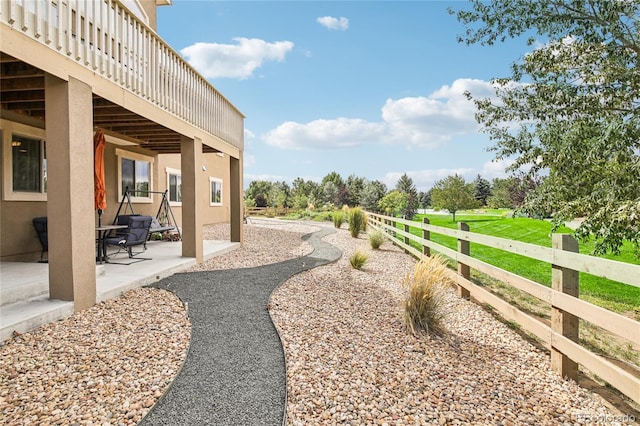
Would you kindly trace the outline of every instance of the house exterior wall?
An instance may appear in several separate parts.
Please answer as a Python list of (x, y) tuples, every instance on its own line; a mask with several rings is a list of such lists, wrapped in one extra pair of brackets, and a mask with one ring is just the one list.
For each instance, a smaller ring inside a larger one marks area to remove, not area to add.
[(46, 216), (47, 209), (46, 202), (38, 201), (28, 201), (10, 200), (6, 193), (10, 188), (10, 180), (8, 175), (12, 171), (8, 169), (11, 152), (11, 140), (14, 133), (25, 136), (44, 139), (44, 130), (19, 123), (0, 119), (0, 141), (2, 145), (0, 151), (0, 180), (3, 194), (0, 198), (0, 260), (7, 261), (27, 261), (39, 259), (41, 250), (41, 246), (30, 219), (35, 217)]
[[(0, 261), (33, 261), (40, 258), (41, 246), (31, 222), (34, 217), (47, 216), (46, 194), (42, 201), (10, 201), (8, 194), (11, 190), (8, 176), (11, 172), (11, 162), (6, 160), (11, 154), (10, 147), (13, 133), (36, 138), (45, 138), (43, 129), (14, 121), (3, 119), (0, 123), (0, 138), (2, 145), (0, 152), (0, 186), (3, 190), (0, 200)], [(107, 204), (101, 219), (102, 224), (109, 224), (113, 222), (122, 198), (119, 193), (118, 158), (117, 152), (126, 152), (152, 158), (151, 191), (165, 192), (168, 188), (167, 169), (174, 171), (181, 171), (181, 159), (179, 154), (159, 154), (133, 145), (120, 145), (113, 143), (107, 143), (104, 152), (105, 176)], [(225, 154), (207, 153), (202, 155), (203, 160), (199, 170), (200, 188), (203, 188), (201, 196), (207, 200), (202, 219), (204, 224), (225, 223), (230, 222), (230, 177), (229, 156)], [(155, 193), (151, 202), (132, 202), (135, 213), (156, 216), (163, 196)], [(210, 192), (210, 178), (222, 180), (222, 205), (211, 206), (209, 202)], [(172, 203), (172, 210), (178, 226), (182, 227), (182, 206)], [(99, 222), (97, 212), (86, 212), (95, 216), (95, 223)]]
[[(230, 177), (229, 162), (229, 157), (223, 154), (221, 155), (214, 153), (203, 154), (203, 167), (200, 172), (200, 187), (205, 189), (201, 196), (208, 199), (203, 214), (203, 224), (225, 223), (230, 221), (230, 188), (229, 181)], [(159, 155), (156, 174), (159, 178), (157, 184), (158, 191), (163, 191), (167, 190), (167, 168), (180, 171), (181, 165), (181, 160), (179, 155), (175, 154)], [(211, 206), (209, 202), (210, 192), (210, 178), (222, 180), (222, 205), (217, 205)], [(172, 210), (178, 222), (182, 222), (181, 206), (172, 205)]]

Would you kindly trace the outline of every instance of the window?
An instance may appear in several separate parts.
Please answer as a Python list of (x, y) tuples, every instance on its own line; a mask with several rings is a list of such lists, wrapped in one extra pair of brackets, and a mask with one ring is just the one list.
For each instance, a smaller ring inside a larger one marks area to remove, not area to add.
[(46, 193), (46, 154), (44, 141), (15, 135), (12, 135), (11, 149), (12, 153), (12, 188), (14, 192)]
[(122, 198), (127, 188), (131, 195), (131, 200), (135, 202), (152, 202), (152, 195), (148, 192), (153, 190), (151, 184), (151, 171), (153, 162), (153, 158), (148, 156), (127, 151), (120, 149), (116, 149), (116, 153), (118, 160), (119, 197)]
[(0, 120), (0, 138), (2, 150), (2, 163), (0, 167), (3, 171), (3, 196), (6, 201), (47, 201), (47, 166), (45, 136), (45, 130), (13, 122)]
[(210, 206), (222, 206), (222, 180), (217, 178), (210, 177)]
[(167, 178), (168, 199), (171, 205), (180, 206), (182, 201), (181, 190), (181, 174), (180, 170), (170, 168), (166, 168)]

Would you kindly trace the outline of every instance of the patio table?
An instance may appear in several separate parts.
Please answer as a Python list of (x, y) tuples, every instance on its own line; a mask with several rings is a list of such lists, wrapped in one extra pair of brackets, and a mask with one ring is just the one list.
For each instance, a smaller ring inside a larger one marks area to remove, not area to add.
[(119, 229), (123, 229), (127, 228), (127, 225), (103, 225), (95, 227), (95, 229), (98, 234), (97, 243), (97, 253), (96, 260), (101, 264), (108, 261), (108, 258), (106, 252), (106, 246), (105, 242), (106, 238), (110, 231)]

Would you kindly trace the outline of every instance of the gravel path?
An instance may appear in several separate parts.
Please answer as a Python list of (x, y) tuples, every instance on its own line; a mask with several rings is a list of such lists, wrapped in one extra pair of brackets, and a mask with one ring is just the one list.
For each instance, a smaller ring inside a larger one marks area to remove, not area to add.
[[(477, 306), (449, 295), (448, 339), (414, 338), (403, 329), (399, 305), (402, 293), (398, 283), (414, 264), (414, 260), (386, 242), (380, 251), (370, 251), (365, 238), (353, 239), (344, 230), (325, 238), (345, 253), (338, 262), (297, 274), (272, 294), (271, 313), (283, 339), (287, 363), (288, 421), (289, 425), (352, 424), (572, 424), (621, 424), (619, 414), (594, 395), (556, 376), (549, 368), (549, 357)], [(175, 295), (164, 290), (143, 288), (99, 304), (68, 319), (55, 322), (0, 344), (0, 423), (9, 425), (46, 424), (136, 425), (168, 387), (186, 358), (191, 330), (183, 305)], [(257, 221), (245, 228), (245, 245), (236, 251), (216, 258), (201, 268), (220, 269), (255, 266), (292, 259), (309, 253), (309, 246), (299, 240), (302, 235), (318, 228), (316, 223), (304, 224)], [(361, 272), (348, 266), (348, 257), (360, 246), (372, 256)], [(213, 226), (205, 233), (210, 238), (228, 235), (228, 226)]]
[(162, 280), (153, 285), (175, 292), (189, 307), (189, 316), (193, 324), (190, 350), (183, 368), (168, 391), (142, 422), (142, 426), (180, 425), (265, 426), (282, 424), (285, 416), (286, 396), (286, 369), (282, 345), (268, 313), (269, 298), (274, 289), (294, 274), (336, 260), (341, 254), (339, 250), (322, 241), (323, 234), (336, 232), (328, 229), (309, 235), (310, 243), (315, 249), (312, 255), (299, 257), (281, 262), (249, 268), (183, 273)]

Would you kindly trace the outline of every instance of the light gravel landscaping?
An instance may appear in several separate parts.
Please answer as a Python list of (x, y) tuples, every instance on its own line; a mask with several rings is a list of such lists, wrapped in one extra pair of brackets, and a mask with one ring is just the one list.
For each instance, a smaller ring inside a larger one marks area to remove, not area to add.
[[(604, 419), (606, 424), (620, 424), (621, 414), (598, 397), (571, 382), (560, 379), (549, 367), (549, 356), (475, 304), (457, 298), (452, 290), (447, 296), (448, 316), (445, 322), (449, 334), (444, 338), (415, 337), (405, 331), (400, 306), (403, 293), (400, 283), (416, 261), (387, 242), (377, 251), (370, 249), (365, 236), (352, 239), (344, 228), (324, 239), (344, 251), (339, 261), (295, 275), (274, 292), (268, 307), (283, 340), (288, 372), (288, 425), (355, 424), (360, 425), (501, 424), (505, 425), (592, 424)], [(143, 287), (64, 319), (11, 339), (0, 346), (0, 423), (10, 425), (38, 424), (135, 425), (164, 392), (181, 367), (189, 347), (190, 325), (183, 305), (171, 292)], [(311, 248), (299, 238), (325, 224), (256, 220), (245, 227), (244, 244), (239, 250), (212, 259), (194, 270), (240, 268), (278, 262), (308, 254)], [(359, 247), (371, 256), (361, 271), (352, 269), (347, 258)], [(207, 239), (228, 239), (228, 226), (210, 226), (205, 233)]]

